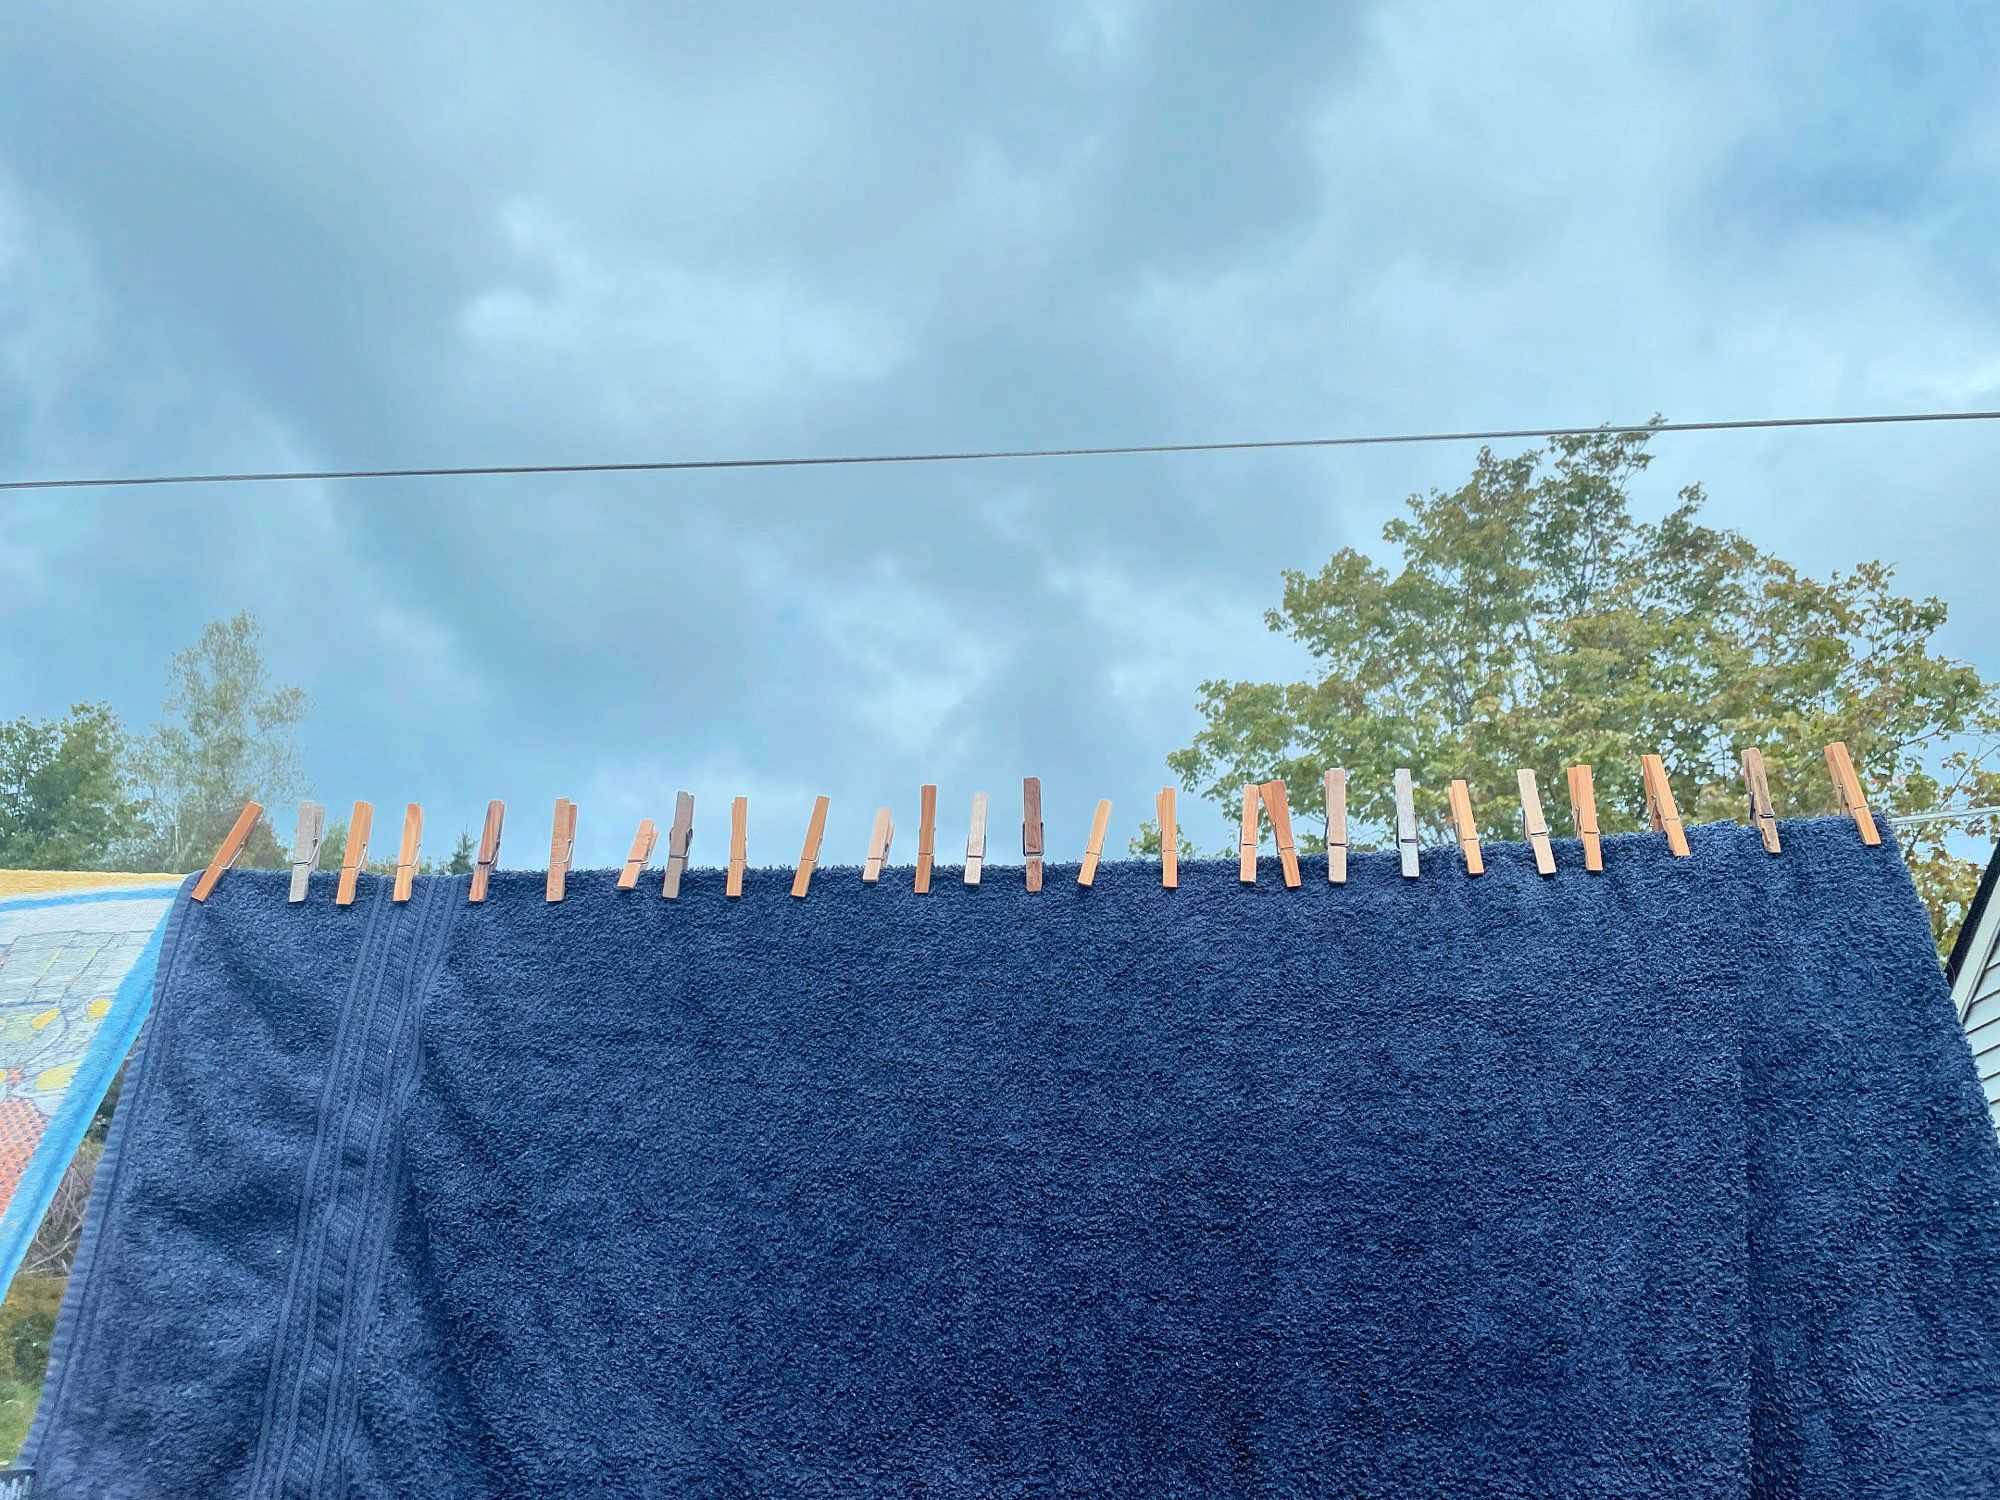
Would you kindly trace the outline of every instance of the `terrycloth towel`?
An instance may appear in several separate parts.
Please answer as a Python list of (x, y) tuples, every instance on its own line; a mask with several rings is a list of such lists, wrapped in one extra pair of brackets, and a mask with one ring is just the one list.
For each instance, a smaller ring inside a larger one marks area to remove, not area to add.
[(1145, 864), (1106, 865), (1089, 891), (1058, 868), (1035, 896), (1003, 869), (972, 890), (942, 870), (929, 896), (823, 868), (803, 902), (770, 870), (725, 901), (719, 873), (691, 872), (676, 903), (584, 873), (550, 906), (539, 876), (502, 876), (479, 907), (457, 879), (424, 879), (401, 908), (375, 880), (343, 911), (324, 877), (293, 907), (280, 877), (232, 873), (205, 906), (177, 904), (153, 1019), (117, 1122), (29, 1456), (44, 1497), (870, 1495), (1989, 1496), (2000, 1492), (2000, 1159), (1911, 885), (1896, 853), (1835, 820), (1786, 824), (1780, 857), (1733, 825), (1695, 830), (1686, 861), (1649, 836), (1609, 840), (1601, 876), (1568, 844), (1546, 880), (1519, 847), (1492, 848), (1480, 879), (1440, 850), (1407, 882), (1389, 857), (1355, 857), (1349, 884), (1236, 883), (1234, 865), (1185, 864), (1175, 893)]

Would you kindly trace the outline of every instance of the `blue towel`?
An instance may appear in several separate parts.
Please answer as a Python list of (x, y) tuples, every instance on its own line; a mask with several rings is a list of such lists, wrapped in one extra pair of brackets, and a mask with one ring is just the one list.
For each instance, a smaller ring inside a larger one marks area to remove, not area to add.
[(1310, 859), (1302, 890), (1192, 862), (1169, 893), (1150, 864), (1107, 864), (1087, 891), (1056, 867), (1039, 895), (996, 867), (973, 889), (942, 869), (929, 896), (830, 867), (794, 902), (787, 871), (751, 872), (741, 901), (723, 900), (720, 872), (690, 872), (677, 902), (585, 872), (550, 906), (538, 875), (501, 875), (478, 907), (457, 878), (422, 879), (404, 907), (375, 879), (343, 910), (324, 876), (292, 907), (280, 876), (232, 872), (205, 906), (177, 904), (145, 1042), (116, 1122), (27, 1458), (46, 1497), (960, 1496), (1989, 1496), (2000, 1493), (2000, 1159), (1912, 885), (1892, 845), (1865, 849), (1846, 820), (1786, 823), (1780, 857), (1731, 824), (1694, 830), (1683, 861), (1650, 836), (1609, 839), (1596, 877), (1569, 843), (1546, 879), (1518, 846), (1491, 847), (1480, 879), (1440, 850), (1407, 882), (1390, 856), (1356, 856), (1340, 888)]

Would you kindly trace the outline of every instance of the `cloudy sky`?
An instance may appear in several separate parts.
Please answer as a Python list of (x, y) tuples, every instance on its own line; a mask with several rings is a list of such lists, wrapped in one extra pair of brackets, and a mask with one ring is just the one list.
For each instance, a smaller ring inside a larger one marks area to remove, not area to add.
[[(2000, 406), (2000, 20), (1984, 6), (1294, 5), (322, 5), (24, 2), (0, 29), (0, 476), (602, 460), (1133, 442)], [(827, 858), (858, 859), (872, 810), (938, 781), (949, 829), (981, 788), (1010, 810), (1024, 771), (1045, 778), (1053, 853), (1075, 857), (1096, 797), (1115, 800), (1115, 847), (1149, 810), (1204, 677), (1289, 674), (1296, 661), (1259, 623), (1283, 570), (1366, 544), (1406, 493), (1462, 478), (1473, 454), (1445, 447), (1003, 465), (0, 495), (0, 715), (106, 698), (140, 724), (158, 711), (165, 655), (220, 614), (258, 612), (276, 670), (312, 696), (306, 759), (324, 801), (426, 802), (437, 842), (506, 797), (514, 861), (538, 861), (554, 796), (579, 800), (581, 858), (603, 864), (683, 786), (704, 798), (697, 853), (722, 850), (729, 794), (750, 794), (754, 856), (792, 859), (813, 793), (833, 796)], [(1999, 425), (1662, 438), (1645, 503), (1701, 480), (1716, 518), (1815, 571), (1883, 556), (1908, 588), (1953, 602), (1946, 647), (2000, 674)]]

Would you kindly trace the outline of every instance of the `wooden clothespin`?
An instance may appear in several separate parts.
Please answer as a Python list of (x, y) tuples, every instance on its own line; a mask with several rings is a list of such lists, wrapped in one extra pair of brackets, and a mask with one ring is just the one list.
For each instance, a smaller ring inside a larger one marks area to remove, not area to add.
[(577, 806), (568, 798), (558, 798), (554, 806), (549, 863), (546, 880), (545, 898), (548, 903), (559, 903), (564, 899), (567, 875), (572, 861), (577, 817)]
[(1260, 835), (1259, 814), (1260, 804), (1258, 783), (1244, 785), (1239, 838), (1239, 883), (1255, 884), (1257, 876), (1257, 864)]
[(803, 898), (807, 895), (812, 874), (818, 863), (830, 798), (822, 794), (815, 799), (790, 895), (796, 898)]
[(937, 788), (933, 783), (920, 786), (920, 806), (917, 850), (913, 889), (916, 894), (928, 893), (934, 864)]
[(1043, 887), (1045, 843), (1041, 784), (1038, 777), (1024, 777), (1023, 790), (1024, 813), (1022, 841), (1024, 858), (1026, 890), (1039, 893)]
[(1835, 787), (1840, 809), (1853, 818), (1865, 846), (1880, 845), (1880, 835), (1844, 742), (1835, 742), (1825, 747), (1825, 756)]
[(1675, 857), (1689, 857), (1690, 850), (1662, 758), (1656, 754), (1641, 754), (1641, 760), (1645, 799), (1652, 828), (1666, 834), (1670, 850)]
[(304, 802), (299, 809), (290, 863), (291, 871), (288, 899), (293, 904), (302, 903), (307, 897), (310, 876), (317, 868), (326, 825), (325, 806), (315, 802)]
[(481, 903), (486, 899), (491, 875), (496, 868), (500, 847), (505, 806), (501, 800), (489, 800), (481, 836), (468, 889), (468, 903)]
[(1404, 878), (1418, 878), (1420, 871), (1419, 839), (1414, 804), (1412, 773), (1406, 768), (1398, 768), (1393, 775), (1397, 845), (1401, 861), (1401, 872)]
[(392, 902), (398, 904), (407, 903), (411, 896), (417, 864), (423, 816), (421, 806), (413, 802), (407, 805), (392, 886)]
[(1329, 883), (1341, 884), (1347, 881), (1347, 772), (1340, 768), (1326, 770), (1323, 781), (1326, 816), (1326, 839)]
[(1758, 748), (1750, 747), (1743, 750), (1741, 758), (1751, 822), (1756, 827), (1765, 850), (1774, 855), (1782, 852), (1774, 805), (1770, 792), (1764, 760)]
[(747, 796), (737, 796), (732, 800), (730, 857), (726, 876), (725, 895), (732, 899), (741, 897), (747, 858)]
[(353, 806), (346, 835), (335, 901), (337, 906), (350, 906), (355, 899), (359, 875), (365, 867), (367, 848), (372, 827), (372, 804), (358, 800)]
[(1087, 888), (1093, 884), (1100, 860), (1112, 805), (1110, 800), (1100, 800), (1096, 806), (1083, 860), (1079, 870), (1078, 885)]
[(617, 890), (626, 891), (634, 889), (640, 876), (651, 856), (657, 841), (657, 827), (653, 819), (641, 818), (625, 862), (616, 883)]
[(988, 812), (988, 794), (980, 792), (973, 795), (963, 879), (965, 885), (976, 886), (980, 884), (986, 847)]
[(1284, 883), (1289, 888), (1298, 888), (1302, 882), (1296, 852), (1285, 784), (1282, 780), (1272, 780), (1261, 784), (1259, 794), (1266, 814), (1271, 822)]
[(668, 835), (668, 852), (662, 887), (662, 899), (677, 899), (683, 874), (687, 868), (691, 844), (695, 800), (689, 792), (681, 791), (676, 795), (675, 816)]
[(1448, 790), (1448, 797), (1455, 835), (1462, 852), (1468, 877), (1481, 875), (1485, 870), (1467, 782), (1463, 779), (1453, 779)]
[(204, 902), (223, 874), (235, 864), (262, 814), (262, 806), (253, 800), (246, 802), (208, 865), (190, 893), (192, 900)]
[(1600, 831), (1594, 793), (1594, 782), (1591, 768), (1587, 763), (1567, 767), (1567, 774), (1574, 830), (1583, 847), (1586, 871), (1595, 873), (1603, 870)]
[(866, 884), (878, 882), (889, 855), (893, 837), (893, 810), (885, 807), (878, 810), (871, 833), (868, 851), (860, 877)]
[(1160, 833), (1161, 859), (1161, 882), (1164, 889), (1176, 889), (1178, 882), (1178, 837), (1175, 787), (1163, 787), (1156, 795), (1156, 816)]
[(1517, 771), (1517, 782), (1525, 837), (1530, 846), (1538, 873), (1544, 876), (1556, 874), (1556, 868), (1549, 829), (1540, 799), (1535, 772), (1525, 768)]

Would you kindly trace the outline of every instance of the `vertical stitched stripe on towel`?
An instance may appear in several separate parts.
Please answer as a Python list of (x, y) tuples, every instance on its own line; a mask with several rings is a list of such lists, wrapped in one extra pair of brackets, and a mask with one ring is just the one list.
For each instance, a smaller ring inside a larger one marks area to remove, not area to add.
[(408, 996), (407, 976), (417, 963), (425, 915), (434, 902), (427, 886), (422, 900), (399, 906), (390, 902), (386, 877), (367, 882), (368, 928), (338, 1026), (311, 1159), (302, 1193), (299, 1235), (285, 1302), (287, 1314), (273, 1358), (252, 1494), (273, 1499), (308, 1493), (330, 1423), (342, 1346), (352, 1331), (350, 1275), (383, 1207), (375, 1201), (384, 1180), (375, 1168), (383, 1146), (395, 1040)]
[(363, 1200), (369, 1208), (347, 1281), (343, 1329), (329, 1386), (331, 1412), (310, 1478), (301, 1494), (345, 1493), (347, 1476), (340, 1466), (358, 1419), (358, 1406), (350, 1386), (368, 1330), (369, 1314), (382, 1278), (392, 1233), (392, 1196), (400, 1154), (400, 1123), (417, 1080), (422, 1007), (442, 964), (454, 915), (463, 904), (462, 891), (469, 880), (429, 883), (412, 905), (422, 907), (414, 956), (403, 968), (403, 981), (390, 1048), (391, 1065), (376, 1149), (371, 1152), (370, 1181)]

